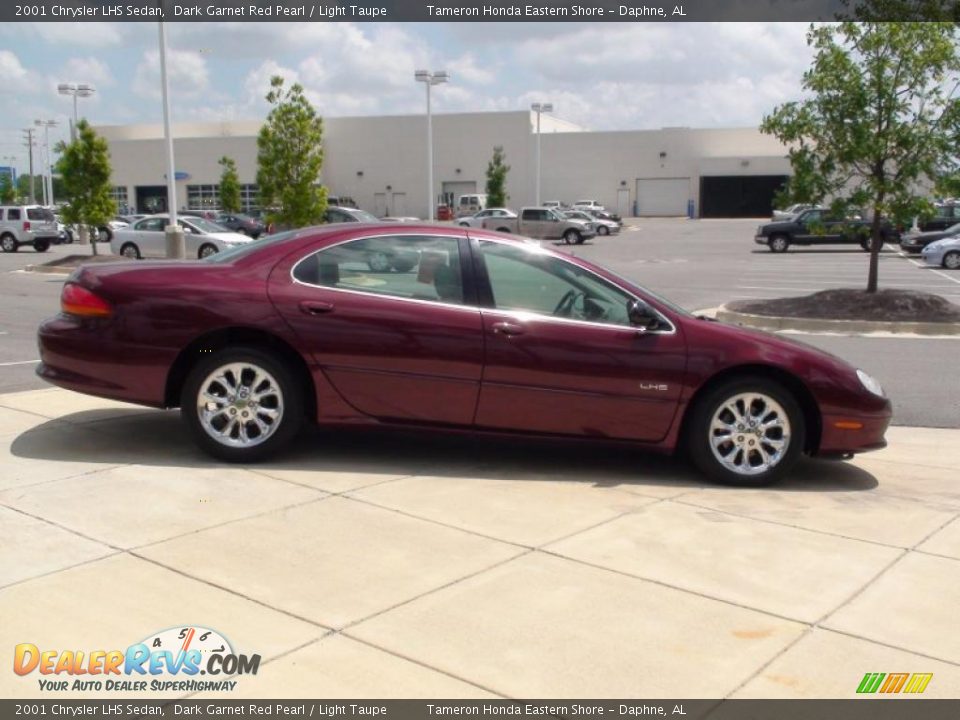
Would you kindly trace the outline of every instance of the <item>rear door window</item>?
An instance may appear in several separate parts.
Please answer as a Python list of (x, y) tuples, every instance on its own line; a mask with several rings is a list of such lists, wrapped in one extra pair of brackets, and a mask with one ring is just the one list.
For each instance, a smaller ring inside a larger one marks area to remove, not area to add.
[(27, 215), (28, 219), (34, 221), (55, 222), (55, 218), (52, 212), (45, 208), (27, 208)]
[(9, 209), (7, 219), (12, 221), (21, 219), (21, 212), (19, 208)]

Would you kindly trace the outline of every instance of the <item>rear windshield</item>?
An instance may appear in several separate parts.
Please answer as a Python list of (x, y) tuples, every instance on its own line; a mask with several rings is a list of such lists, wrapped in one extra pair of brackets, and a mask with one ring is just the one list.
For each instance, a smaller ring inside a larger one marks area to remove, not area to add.
[(29, 220), (51, 222), (55, 222), (55, 216), (51, 210), (44, 208), (27, 208), (27, 216)]
[(254, 241), (235, 246), (226, 250), (212, 254), (203, 259), (206, 262), (216, 264), (228, 263), (244, 257), (257, 251), (266, 245), (272, 244), (276, 242), (281, 242), (297, 234), (300, 230), (292, 230), (271, 235), (263, 236)]

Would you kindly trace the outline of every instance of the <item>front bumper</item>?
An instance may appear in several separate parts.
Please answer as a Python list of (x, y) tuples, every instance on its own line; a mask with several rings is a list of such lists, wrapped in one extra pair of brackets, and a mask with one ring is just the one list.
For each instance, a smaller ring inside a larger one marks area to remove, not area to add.
[(825, 414), (822, 418), (821, 439), (817, 455), (829, 457), (834, 456), (843, 456), (882, 449), (888, 445), (884, 436), (892, 417), (889, 401), (886, 410), (871, 415)]
[(928, 265), (934, 267), (938, 267), (942, 266), (944, 251), (929, 251), (925, 248), (921, 252), (921, 259)]
[(766, 245), (768, 242), (768, 237), (761, 235), (756, 235), (754, 238), (754, 242), (757, 244)]

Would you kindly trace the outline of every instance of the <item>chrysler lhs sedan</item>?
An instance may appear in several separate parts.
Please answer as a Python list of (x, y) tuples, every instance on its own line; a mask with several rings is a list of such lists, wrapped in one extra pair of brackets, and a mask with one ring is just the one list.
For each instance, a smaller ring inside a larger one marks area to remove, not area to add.
[[(587, 261), (518, 238), (473, 228), (357, 223), (290, 231), (227, 250), (202, 260), (121, 262), (80, 267), (63, 285), (60, 313), (39, 327), (40, 376), (63, 388), (159, 408), (179, 407), (193, 438), (205, 451), (225, 461), (252, 462), (270, 456), (287, 444), (307, 420), (326, 425), (384, 425), (628, 442), (666, 453), (681, 449), (701, 471), (719, 482), (760, 486), (783, 476), (802, 454), (839, 457), (883, 447), (892, 407), (875, 379), (831, 355), (787, 339), (695, 317), (653, 293)], [(385, 261), (398, 256), (409, 260), (401, 265)]]

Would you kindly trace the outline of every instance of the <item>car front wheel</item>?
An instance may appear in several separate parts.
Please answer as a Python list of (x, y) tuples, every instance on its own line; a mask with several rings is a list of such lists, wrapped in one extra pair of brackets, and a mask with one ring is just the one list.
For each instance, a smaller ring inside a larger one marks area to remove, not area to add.
[(609, 228), (605, 227), (607, 226), (599, 226), (598, 229), (598, 234), (602, 236), (610, 235), (609, 234)]
[(563, 236), (564, 243), (569, 245), (576, 244), (582, 242), (582, 238), (579, 232), (571, 229), (565, 232)]
[(952, 251), (945, 254), (943, 258), (943, 268), (954, 270), (960, 269), (960, 252)]
[(231, 462), (255, 462), (272, 455), (293, 439), (301, 427), (303, 419), (302, 389), (287, 366), (273, 355), (257, 348), (240, 347), (222, 350), (196, 364), (187, 377), (181, 396), (181, 413), (196, 443), (209, 455)]
[(768, 246), (771, 251), (777, 253), (786, 252), (789, 246), (789, 241), (784, 235), (774, 235), (768, 241)]
[(805, 444), (805, 430), (803, 414), (793, 395), (780, 384), (765, 378), (744, 377), (728, 381), (711, 390), (692, 408), (684, 440), (692, 461), (705, 475), (718, 482), (731, 485), (755, 487), (771, 484), (780, 478), (791, 468), (801, 455)]
[(207, 243), (200, 247), (198, 253), (198, 257), (201, 259), (208, 257), (217, 253), (219, 248), (211, 244)]
[(137, 245), (131, 242), (128, 242), (123, 245), (120, 250), (120, 254), (124, 257), (131, 259), (141, 259), (141, 254)]

